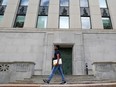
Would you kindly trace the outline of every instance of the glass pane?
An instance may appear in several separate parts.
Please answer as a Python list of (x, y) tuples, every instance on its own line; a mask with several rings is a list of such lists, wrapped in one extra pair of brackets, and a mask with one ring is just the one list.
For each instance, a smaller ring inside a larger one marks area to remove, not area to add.
[(86, 7), (86, 8), (81, 7), (80, 11), (81, 9), (81, 16), (85, 17), (90, 16), (90, 13), (89, 8)]
[(43, 7), (45, 6), (40, 6), (39, 11), (39, 15), (48, 15), (48, 7), (47, 6)]
[(3, 18), (2, 14), (1, 16), (0, 14), (0, 24), (2, 22)]
[(88, 0), (80, 0), (80, 7), (89, 7), (88, 4)]
[(37, 28), (46, 28), (47, 24), (47, 16), (40, 16), (38, 17)]
[(91, 27), (90, 21), (90, 17), (81, 17), (82, 25), (82, 29), (90, 29)]
[(69, 0), (60, 0), (60, 6), (69, 6)]
[(21, 0), (21, 5), (26, 6), (28, 6), (29, 0)]
[(107, 8), (101, 8), (101, 13), (103, 17), (109, 17), (109, 12)]
[(18, 14), (21, 15), (25, 15), (27, 11), (27, 6), (20, 6), (18, 10)]
[(3, 15), (5, 11), (6, 7), (6, 5), (1, 5), (0, 8), (0, 15)]
[(112, 28), (110, 18), (102, 18), (104, 29), (111, 29)]
[(107, 0), (99, 0), (100, 9), (101, 8), (107, 8), (106, 1)]
[(41, 0), (40, 6), (48, 6), (49, 4), (49, 0)]
[(0, 0), (0, 5), (2, 5), (3, 0)]
[(23, 27), (25, 18), (25, 16), (17, 16), (15, 27)]
[(69, 28), (69, 17), (60, 17), (60, 28)]
[(67, 16), (65, 15), (69, 15), (69, 8), (67, 7), (60, 7), (60, 15)]
[(7, 5), (8, 1), (9, 0), (3, 0), (2, 6), (3, 5)]

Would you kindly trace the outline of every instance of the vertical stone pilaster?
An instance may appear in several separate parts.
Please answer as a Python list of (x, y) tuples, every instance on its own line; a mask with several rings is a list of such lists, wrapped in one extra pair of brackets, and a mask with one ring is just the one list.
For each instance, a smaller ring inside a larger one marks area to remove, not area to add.
[(91, 19), (92, 29), (103, 29), (103, 25), (102, 21), (101, 17), (102, 19), (101, 14), (101, 13), (99, 5), (99, 0), (89, 0), (90, 12)]
[(29, 28), (35, 28), (36, 26), (38, 13), (39, 5), (40, 0), (29, 0), (29, 3), (27, 11), (25, 20), (24, 27)]
[(14, 24), (16, 16), (18, 9), (18, 5), (19, 7), (20, 0), (8, 0), (8, 4), (5, 11), (2, 24), (1, 23), (1, 27), (8, 27), (9, 28), (14, 26)]
[(44, 53), (43, 66), (42, 75), (49, 75), (51, 71), (52, 67), (52, 56), (53, 52), (52, 54), (53, 50), (53, 44), (54, 34), (52, 33), (46, 33), (46, 35), (44, 47), (45, 50)]
[(69, 8), (70, 6), (69, 10), (70, 16), (70, 27), (71, 29), (75, 29), (80, 30), (81, 29), (81, 25), (80, 14), (80, 4), (79, 0), (70, 0), (69, 4), (70, 2)]
[(48, 21), (47, 28), (58, 28), (59, 20), (59, 0), (50, 0), (49, 6), (48, 17)]
[(84, 75), (85, 63), (84, 53), (84, 49), (82, 48), (84, 48), (83, 43), (83, 38), (82, 34), (75, 34), (75, 44), (73, 48), (73, 75)]

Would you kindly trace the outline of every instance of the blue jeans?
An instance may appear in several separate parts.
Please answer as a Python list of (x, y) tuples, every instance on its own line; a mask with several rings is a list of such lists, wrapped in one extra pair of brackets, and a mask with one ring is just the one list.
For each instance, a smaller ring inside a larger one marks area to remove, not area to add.
[(50, 75), (48, 78), (49, 83), (57, 70), (58, 70), (62, 78), (62, 81), (65, 81), (64, 75), (62, 70), (62, 66), (60, 65), (56, 65), (58, 66), (54, 66)]

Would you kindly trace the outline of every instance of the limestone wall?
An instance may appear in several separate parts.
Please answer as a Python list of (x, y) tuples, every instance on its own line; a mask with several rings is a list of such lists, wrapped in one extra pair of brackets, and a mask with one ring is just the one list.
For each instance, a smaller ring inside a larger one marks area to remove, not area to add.
[(94, 62), (111, 62), (111, 61), (115, 62), (116, 60), (116, 34), (84, 34), (84, 44), (85, 56), (85, 60), (88, 64), (90, 69), (91, 68), (92, 69), (91, 63), (92, 64)]
[(50, 74), (52, 65), (50, 64), (52, 63), (53, 47), (54, 44), (65, 45), (71, 45), (73, 49), (72, 51), (73, 53), (72, 60), (73, 68), (72, 66), (73, 71), (73, 75), (84, 75), (85, 73), (85, 65), (87, 62), (89, 70), (89, 74), (93, 74), (92, 69), (92, 63), (95, 62), (105, 62), (116, 61), (116, 39), (116, 35), (115, 31), (100, 31), (102, 30), (94, 31), (90, 30), (81, 31), (69, 30), (67, 31), (63, 30), (57, 31), (59, 30), (54, 31), (52, 30), (46, 31), (48, 30), (43, 31), (33, 30), (10, 30), (1, 30), (0, 35), (0, 61), (3, 62), (23, 61), (30, 61), (35, 63), (35, 70), (34, 74), (37, 75), (46, 75)]

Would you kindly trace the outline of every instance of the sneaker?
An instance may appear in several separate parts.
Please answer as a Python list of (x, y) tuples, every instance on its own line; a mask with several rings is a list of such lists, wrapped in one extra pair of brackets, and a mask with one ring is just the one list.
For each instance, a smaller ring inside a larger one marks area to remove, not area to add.
[(66, 82), (67, 81), (63, 81), (59, 84), (65, 84)]
[(49, 81), (45, 79), (44, 78), (43, 82), (49, 84)]

